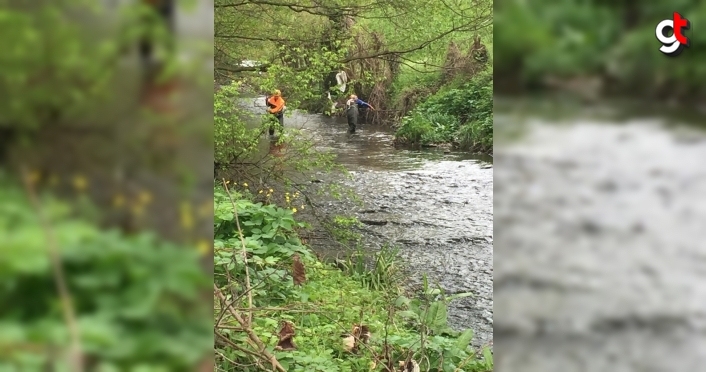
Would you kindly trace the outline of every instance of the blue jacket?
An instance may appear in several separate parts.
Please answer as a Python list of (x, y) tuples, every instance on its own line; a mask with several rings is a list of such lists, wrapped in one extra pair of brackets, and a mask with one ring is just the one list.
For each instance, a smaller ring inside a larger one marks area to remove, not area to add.
[(361, 100), (361, 99), (357, 99), (356, 98), (355, 103), (360, 106), (365, 106), (369, 108), (371, 108), (371, 106), (367, 103)]

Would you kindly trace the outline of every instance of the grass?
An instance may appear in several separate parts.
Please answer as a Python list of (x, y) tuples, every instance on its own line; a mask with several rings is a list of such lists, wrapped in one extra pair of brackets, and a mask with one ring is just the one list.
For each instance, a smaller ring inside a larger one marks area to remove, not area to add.
[[(320, 261), (299, 239), (297, 232), (308, 227), (295, 220), (292, 210), (269, 204), (255, 203), (234, 193), (232, 202), (227, 191), (218, 188), (215, 193), (215, 285), (224, 297), (216, 299), (215, 313), (217, 342), (216, 347), (217, 366), (220, 370), (245, 372), (272, 369), (272, 356), (276, 361), (275, 368), (281, 371), (396, 371), (400, 362), (418, 363), (421, 371), (493, 371), (493, 360), (489, 349), (474, 350), (470, 347), (473, 331), (455, 332), (446, 323), (447, 305), (454, 299), (445, 297), (441, 291), (425, 289), (419, 298), (407, 296), (402, 289), (404, 276), (397, 252), (392, 248), (386, 248), (376, 253), (354, 252), (341, 268)], [(341, 229), (355, 225), (355, 220), (339, 216), (338, 220)], [(304, 281), (298, 286), (295, 277)]]

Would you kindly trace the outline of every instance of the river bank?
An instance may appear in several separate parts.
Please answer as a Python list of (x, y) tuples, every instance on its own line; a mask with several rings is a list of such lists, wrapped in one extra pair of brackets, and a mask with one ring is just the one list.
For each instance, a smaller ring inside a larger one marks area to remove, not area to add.
[[(248, 185), (227, 181), (228, 190), (216, 186), (215, 195), (215, 240), (214, 255), (216, 298), (217, 365), (227, 369), (236, 367), (243, 371), (258, 370), (246, 366), (252, 357), (264, 359), (281, 371), (351, 371), (396, 369), (400, 361), (406, 360), (430, 371), (454, 370), (473, 372), (493, 371), (492, 354), (486, 344), (483, 348), (468, 348), (475, 333), (470, 328), (458, 333), (449, 329), (446, 315), (449, 302), (463, 294), (441, 296), (431, 287), (425, 286), (420, 296), (408, 296), (403, 289), (405, 275), (396, 257), (387, 250), (367, 253), (363, 256), (350, 256), (334, 265), (322, 262), (299, 236), (306, 233), (307, 225), (301, 222), (297, 208), (281, 208), (274, 204), (255, 203)], [(246, 353), (248, 341), (268, 345), (270, 352), (254, 349)], [(242, 315), (226, 305), (224, 293), (240, 302), (236, 306)], [(252, 322), (246, 320), (249, 312), (258, 312)], [(370, 258), (377, 262), (373, 268), (364, 263)], [(248, 251), (248, 259), (244, 260), (241, 251)], [(247, 332), (231, 331), (244, 328)]]
[[(350, 226), (351, 230), (360, 234), (367, 250), (374, 253), (387, 243), (400, 247), (400, 257), (410, 273), (408, 285), (412, 289), (418, 286), (424, 274), (428, 274), (432, 283), (437, 282), (449, 293), (472, 292), (475, 296), (458, 300), (451, 304), (449, 323), (455, 329), (471, 328), (475, 332), (474, 347), (492, 342), (492, 157), (435, 149), (394, 148), (394, 135), (389, 128), (362, 123), (355, 135), (347, 134), (346, 118), (291, 112), (285, 118), (285, 132), (310, 140), (317, 153), (332, 153), (337, 164), (346, 168), (346, 175), (313, 171), (306, 177), (298, 177), (297, 187), (306, 193), (313, 208), (299, 209), (298, 217), (314, 225), (313, 232), (307, 238), (313, 250), (326, 257), (344, 256), (350, 252), (329, 238), (322, 221), (330, 221), (337, 216), (354, 217), (363, 222), (361, 228)], [(264, 111), (264, 99), (260, 97), (241, 101), (244, 106), (256, 113)], [(353, 193), (354, 198), (337, 198), (329, 187), (336, 184)], [(274, 150), (268, 139), (261, 138), (259, 151), (264, 156)], [(292, 149), (273, 147), (284, 159)]]
[(434, 93), (426, 97), (405, 114), (396, 128), (395, 139), (398, 144), (408, 144), (426, 146), (438, 146), (442, 148), (449, 148), (481, 154), (492, 154), (493, 150), (493, 68), (479, 71), (469, 78), (450, 82), (433, 90)]
[[(451, 303), (449, 309), (449, 325), (458, 330), (469, 328), (474, 330), (474, 347), (490, 343), (493, 339), (493, 301), (492, 166), (484, 161), (456, 154), (455, 156), (439, 156), (438, 160), (426, 160), (403, 168), (381, 169), (359, 169), (350, 173), (352, 177), (344, 182), (345, 186), (357, 191), (360, 203), (333, 200), (319, 204), (326, 216), (354, 216), (361, 224), (352, 229), (362, 236), (362, 244), (369, 252), (376, 252), (389, 243), (400, 249), (400, 256), (408, 274), (406, 286), (411, 290), (418, 291), (425, 275), (449, 294), (469, 292), (474, 295)], [(328, 256), (340, 256), (342, 252), (320, 242), (311, 246)]]

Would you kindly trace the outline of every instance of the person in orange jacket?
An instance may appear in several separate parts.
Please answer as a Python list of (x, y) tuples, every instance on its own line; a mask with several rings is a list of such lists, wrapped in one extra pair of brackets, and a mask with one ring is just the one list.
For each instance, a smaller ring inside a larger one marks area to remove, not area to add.
[[(275, 90), (272, 95), (266, 101), (268, 108), (268, 112), (276, 117), (279, 122), (280, 126), (284, 127), (283, 126), (283, 117), (285, 105), (285, 100), (282, 98), (280, 90)], [(270, 136), (274, 135), (275, 130), (274, 125), (269, 127), (269, 134)]]

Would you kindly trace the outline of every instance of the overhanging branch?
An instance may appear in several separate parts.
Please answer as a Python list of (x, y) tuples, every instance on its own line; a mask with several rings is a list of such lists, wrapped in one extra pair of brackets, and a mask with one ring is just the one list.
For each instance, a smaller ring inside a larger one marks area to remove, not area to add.
[[(475, 27), (471, 27), (467, 24), (459, 27), (455, 27), (443, 33), (416, 46), (401, 50), (387, 50), (361, 56), (353, 56), (337, 61), (339, 63), (343, 64), (358, 60), (379, 58), (391, 55), (402, 55), (411, 53), (424, 48), (450, 34), (454, 32), (463, 31), (469, 31), (467, 32), (477, 31), (491, 25), (492, 19), (486, 21)], [(257, 66), (215, 67), (218, 69), (234, 73), (247, 72), (254, 72), (258, 71), (262, 72), (266, 72), (272, 64), (268, 63)]]

